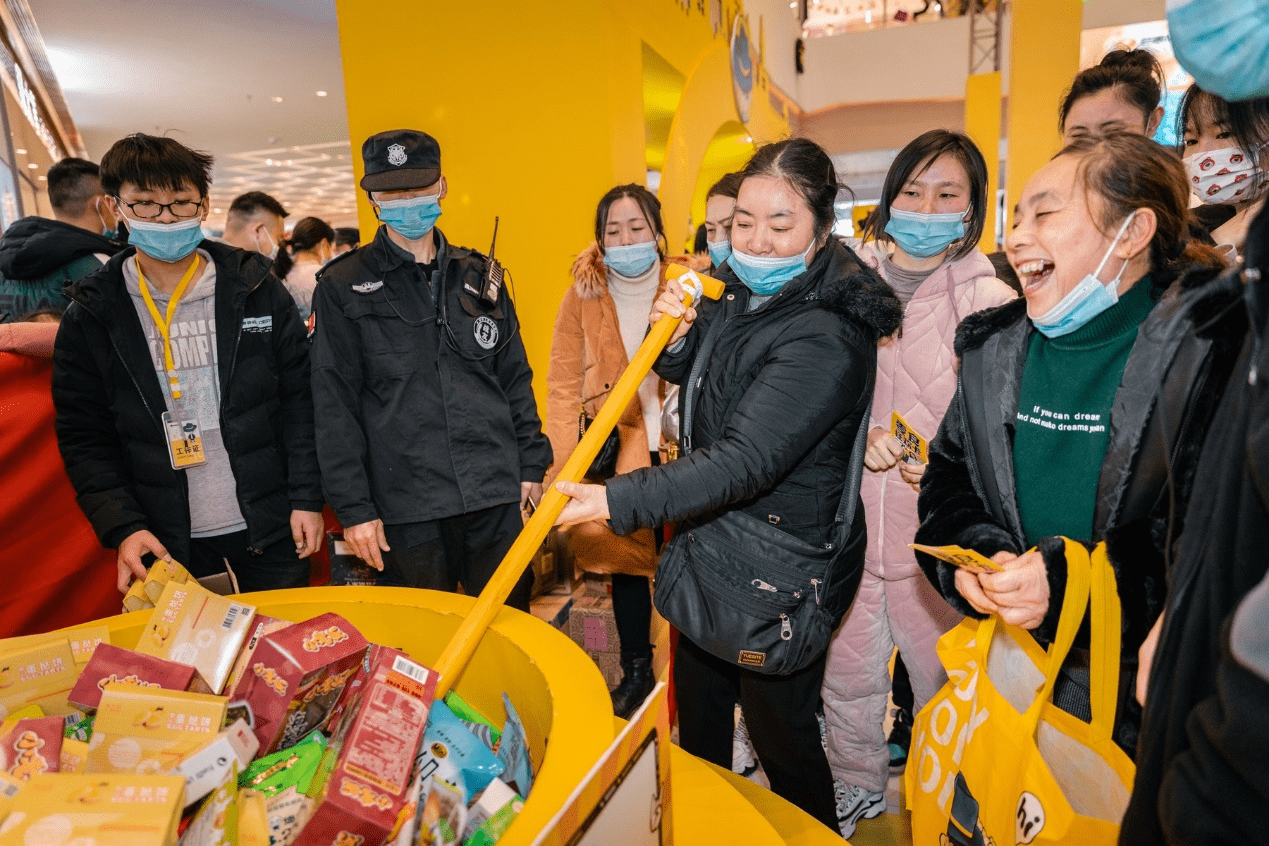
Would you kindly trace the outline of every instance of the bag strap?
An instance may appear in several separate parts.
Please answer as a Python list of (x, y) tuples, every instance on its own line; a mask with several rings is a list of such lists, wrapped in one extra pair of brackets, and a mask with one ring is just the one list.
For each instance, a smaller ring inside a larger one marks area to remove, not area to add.
[(1067, 582), (1057, 631), (1049, 650), (1044, 682), (1024, 717), (1024, 723), (1033, 733), (1038, 725), (1044, 704), (1049, 702), (1060, 671), (1073, 645), (1089, 604), (1092, 576), (1088, 550), (1080, 543), (1064, 538), (1067, 570)]
[(1095, 737), (1109, 741), (1112, 737), (1119, 693), (1121, 630), (1121, 610), (1114, 571), (1109, 561), (1105, 542), (1100, 542), (1091, 554), (1091, 590), (1090, 693), (1092, 717), (1091, 726)]

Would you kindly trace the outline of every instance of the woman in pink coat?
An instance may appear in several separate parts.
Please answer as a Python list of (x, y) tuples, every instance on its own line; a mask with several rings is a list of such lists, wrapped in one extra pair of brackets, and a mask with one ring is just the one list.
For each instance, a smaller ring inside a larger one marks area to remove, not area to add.
[(823, 689), (829, 759), (836, 782), (839, 823), (844, 837), (850, 838), (859, 819), (875, 817), (885, 809), (884, 793), (889, 759), (883, 725), (891, 682), (888, 665), (896, 646), (909, 671), (917, 711), (947, 681), (934, 645), (960, 618), (922, 574), (909, 545), (918, 527), (917, 496), (925, 464), (909, 459), (891, 433), (892, 416), (896, 411), (911, 430), (928, 440), (934, 436), (958, 384), (952, 337), (963, 317), (1013, 298), (1013, 290), (996, 278), (991, 264), (977, 247), (988, 208), (985, 159), (965, 134), (933, 129), (911, 141), (899, 154), (887, 174), (879, 206), (865, 226), (866, 243), (859, 249), (859, 256), (882, 274), (904, 303), (905, 315), (900, 331), (879, 342), (878, 365), (862, 491), (868, 531), (865, 569), (856, 600), (830, 645)]

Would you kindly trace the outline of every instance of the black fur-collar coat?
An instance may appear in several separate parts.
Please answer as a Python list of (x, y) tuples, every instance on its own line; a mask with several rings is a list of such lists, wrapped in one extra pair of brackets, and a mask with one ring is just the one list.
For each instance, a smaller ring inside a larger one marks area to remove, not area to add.
[(775, 296), (753, 311), (748, 311), (749, 292), (725, 265), (716, 275), (727, 284), (721, 301), (707, 301), (681, 348), (662, 354), (656, 365), (657, 374), (678, 385), (687, 379), (701, 342), (715, 320), (727, 321), (702, 377), (691, 430), (693, 453), (660, 468), (644, 468), (608, 481), (607, 492), (612, 524), (617, 533), (737, 508), (813, 544), (831, 539), (840, 495), (862, 416), (869, 414), (878, 340), (899, 328), (903, 309), (890, 287), (845, 246), (830, 238), (803, 274), (788, 282)]
[[(1159, 272), (1148, 281), (1165, 292), (1139, 329), (1112, 407), (1110, 437), (1098, 484), (1093, 537), (1074, 539), (1091, 544), (1106, 540), (1122, 606), (1121, 673), (1116, 738), (1131, 754), (1141, 713), (1133, 696), (1137, 650), (1163, 607), (1166, 591), (1164, 551), (1179, 534), (1199, 449), (1233, 364), (1245, 325), (1241, 310), (1232, 307), (1242, 291), (1212, 270), (1193, 268), (1188, 273)], [(1026, 548), (1016, 500), (1012, 455), (1014, 425), (1031, 327), (1022, 299), (968, 317), (957, 330), (956, 351), (961, 360), (957, 393), (932, 444), (918, 505), (921, 524), (915, 540), (928, 545), (957, 544), (989, 556), (1003, 550), (1019, 554)], [(1038, 545), (1046, 563), (1051, 599), (1049, 613), (1033, 634), (1044, 644), (1054, 636), (1066, 584), (1066, 565), (1061, 539), (1045, 538)], [(955, 567), (918, 552), (921, 568), (955, 609), (971, 617), (981, 617), (954, 588)], [(1086, 630), (1076, 645), (1088, 647)]]

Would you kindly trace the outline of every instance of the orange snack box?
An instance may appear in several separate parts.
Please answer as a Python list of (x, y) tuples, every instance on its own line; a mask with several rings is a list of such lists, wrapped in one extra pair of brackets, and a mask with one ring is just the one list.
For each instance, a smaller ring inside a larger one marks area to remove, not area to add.
[(315, 728), (324, 728), (331, 712), (349, 680), (359, 668), (369, 644), (348, 621), (332, 612), (263, 636), (252, 657), (250, 668), (235, 692), (235, 698), (247, 701), (254, 719), (254, 731), (260, 742), (259, 757), (293, 745)]
[(136, 652), (195, 667), (213, 693), (220, 693), (224, 688), (239, 652), (246, 641), (255, 611), (254, 607), (208, 592), (195, 582), (183, 583), (169, 582), (164, 589), (138, 642)]
[(183, 781), (178, 775), (94, 775), (46, 773), (33, 777), (8, 804), (10, 813), (4, 822), (4, 843), (24, 844), (47, 843), (91, 843), (97, 846), (175, 846), (182, 807)]
[(227, 710), (227, 700), (220, 696), (144, 688), (111, 682), (105, 687), (94, 723), (86, 767), (86, 773), (146, 773), (167, 772), (221, 731)]
[(315, 781), (317, 805), (296, 842), (307, 843), (382, 843), (395, 832), (409, 803), (415, 757), (423, 737), (438, 677), (434, 671), (409, 659), (403, 652), (385, 647), (378, 652), (370, 677), (357, 693), (358, 702), (351, 702), (333, 735)]
[(76, 681), (77, 669), (69, 641), (64, 637), (0, 656), (0, 718), (26, 705), (38, 705), (46, 715), (68, 715), (76, 710), (68, 703), (68, 696)]

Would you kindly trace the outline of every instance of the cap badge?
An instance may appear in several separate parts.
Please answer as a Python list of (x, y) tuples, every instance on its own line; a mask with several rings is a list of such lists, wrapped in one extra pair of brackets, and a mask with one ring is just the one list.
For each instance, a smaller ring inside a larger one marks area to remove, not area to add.
[(406, 163), (407, 157), (404, 146), (398, 144), (393, 144), (388, 147), (388, 162), (394, 166), (400, 166)]

